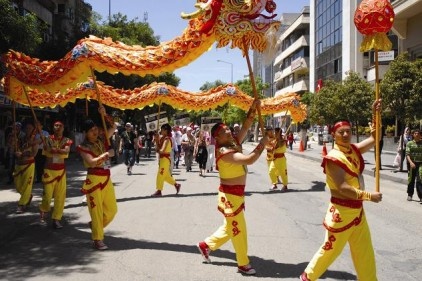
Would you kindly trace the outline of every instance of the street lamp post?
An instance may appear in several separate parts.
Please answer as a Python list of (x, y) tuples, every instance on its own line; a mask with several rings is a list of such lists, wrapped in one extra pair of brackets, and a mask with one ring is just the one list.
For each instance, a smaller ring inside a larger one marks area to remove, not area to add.
[(111, 0), (109, 0), (109, 12), (108, 19), (110, 25), (111, 19)]
[(231, 68), (231, 84), (233, 84), (233, 63), (222, 60), (217, 60), (217, 62), (226, 63), (226, 64), (230, 64)]

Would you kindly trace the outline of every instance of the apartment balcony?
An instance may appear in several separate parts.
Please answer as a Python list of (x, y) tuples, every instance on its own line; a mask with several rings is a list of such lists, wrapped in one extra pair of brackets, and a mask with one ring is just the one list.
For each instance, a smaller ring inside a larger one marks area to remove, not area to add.
[(283, 88), (277, 91), (276, 90), (275, 96), (277, 96), (285, 94), (294, 92), (297, 93), (301, 93), (309, 91), (309, 81), (305, 80), (301, 80), (295, 83), (290, 86)]
[(309, 69), (310, 61), (309, 57), (303, 58), (304, 57), (300, 57), (298, 58), (292, 62), (290, 66), (286, 68), (281, 71), (276, 72), (274, 76), (274, 82), (276, 82), (292, 74), (292, 73), (297, 74), (305, 74), (309, 72)]
[(298, 38), (298, 39), (284, 51), (279, 54), (275, 59), (274, 61), (274, 65), (281, 63), (284, 59), (290, 56), (296, 51), (301, 48), (305, 46), (309, 46), (310, 35), (304, 35)]
[(390, 1), (394, 9), (395, 15), (394, 23), (392, 28), (394, 33), (398, 35), (402, 39), (408, 38), (407, 37), (408, 21), (409, 19), (422, 13), (422, 0), (398, 0), (394, 1)]

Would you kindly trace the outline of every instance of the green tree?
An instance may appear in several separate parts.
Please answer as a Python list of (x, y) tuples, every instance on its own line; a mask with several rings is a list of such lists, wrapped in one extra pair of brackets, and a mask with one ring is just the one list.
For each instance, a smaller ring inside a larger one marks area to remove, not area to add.
[[(313, 100), (315, 96), (315, 94), (311, 92), (306, 92), (301, 95), (301, 97), (300, 102), (306, 105), (307, 106), (308, 114), (307, 118), (302, 122), (298, 124), (298, 128), (299, 127), (303, 129), (308, 129), (311, 127), (311, 123), (309, 114), (309, 110), (313, 102)], [(291, 129), (288, 130), (291, 131)]]
[[(101, 18), (97, 13), (93, 13), (90, 24), (92, 34), (100, 38), (109, 37), (115, 41), (119, 41), (129, 45), (150, 46), (156, 46), (160, 44), (159, 37), (155, 35), (148, 23), (143, 22), (139, 22), (137, 18), (130, 20), (126, 16), (119, 13), (112, 16), (109, 22), (101, 22)], [(172, 73), (163, 73), (158, 76), (148, 75), (143, 77), (136, 75), (111, 74), (104, 72), (102, 73), (96, 73), (97, 79), (116, 88), (131, 89), (156, 82), (162, 82), (169, 85), (178, 86), (181, 80)], [(120, 113), (124, 121), (130, 121), (134, 123), (144, 123), (144, 116), (149, 114), (158, 112), (158, 106), (156, 105), (150, 107), (146, 107), (141, 110), (125, 110), (124, 114)], [(161, 112), (166, 111), (168, 116), (174, 116), (176, 110), (169, 105), (163, 104), (160, 108)]]
[(371, 118), (371, 107), (374, 97), (373, 90), (370, 84), (356, 73), (351, 71), (343, 82), (337, 82), (328, 80), (320, 91), (314, 95), (309, 112), (309, 118), (312, 123), (321, 125), (328, 124), (332, 124), (339, 119), (346, 119), (356, 125), (356, 131), (358, 131), (358, 125), (366, 125), (369, 118)]
[[(344, 117), (350, 121), (356, 126), (355, 130), (359, 133), (359, 126), (366, 126), (368, 122), (372, 117), (372, 113), (371, 106), (375, 98), (374, 91), (370, 83), (364, 79), (355, 72), (351, 71), (347, 73), (348, 75), (343, 82), (343, 97), (340, 97), (341, 104), (340, 105), (343, 109)], [(359, 141), (359, 135), (357, 132), (357, 141)]]
[(402, 53), (395, 60), (391, 62), (389, 68), (385, 74), (383, 79), (380, 84), (381, 96), (383, 100), (383, 106), (389, 111), (392, 116), (395, 116), (401, 125), (407, 124), (409, 125), (417, 118), (421, 118), (421, 86), (421, 62), (412, 62), (408, 60), (408, 53)]
[(10, 0), (0, 0), (0, 53), (4, 53), (11, 49), (30, 55), (34, 55), (38, 49), (42, 42), (42, 35), (45, 27), (42, 24), (38, 23), (36, 16), (29, 14), (21, 16), (12, 8)]
[(420, 121), (422, 118), (422, 59), (419, 59), (414, 62), (416, 69), (416, 78), (414, 82), (414, 86), (410, 94), (411, 97), (409, 101), (411, 103), (410, 107), (413, 108), (414, 114), (413, 124), (410, 124), (416, 127), (418, 124), (420, 127)]
[(340, 92), (341, 94), (343, 88), (341, 83), (330, 80), (327, 80), (321, 90), (317, 92), (312, 100), (312, 104), (309, 109), (309, 119), (312, 124), (324, 125), (325, 124), (331, 124), (338, 119), (337, 111), (341, 102), (338, 97)]

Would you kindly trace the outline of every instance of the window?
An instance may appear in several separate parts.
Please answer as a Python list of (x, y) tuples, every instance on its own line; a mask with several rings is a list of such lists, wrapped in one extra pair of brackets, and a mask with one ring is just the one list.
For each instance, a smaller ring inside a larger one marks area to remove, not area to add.
[(65, 10), (65, 5), (63, 4), (58, 4), (58, 13), (61, 14), (65, 14), (66, 8)]

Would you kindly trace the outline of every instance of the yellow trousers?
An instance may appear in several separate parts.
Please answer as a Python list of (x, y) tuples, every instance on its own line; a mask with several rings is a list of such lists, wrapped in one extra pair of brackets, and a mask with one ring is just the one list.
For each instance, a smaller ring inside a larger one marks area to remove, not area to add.
[(67, 184), (66, 173), (63, 165), (63, 169), (54, 169), (44, 168), (43, 180), (44, 188), (41, 205), (40, 203), (39, 207), (41, 212), (50, 212), (51, 208), (51, 201), (54, 195), (54, 207), (51, 218), (57, 220), (61, 220), (63, 213), (65, 203), (66, 195), (66, 188)]
[(172, 185), (176, 183), (175, 179), (173, 178), (170, 172), (170, 159), (165, 157), (163, 157), (159, 159), (159, 166), (156, 179), (156, 189), (161, 191), (164, 187), (164, 182), (166, 182)]
[(117, 212), (117, 206), (114, 188), (109, 176), (97, 175), (88, 174), (83, 186), (83, 190), (87, 191), (91, 190), (95, 186), (101, 185), (102, 188), (97, 188), (90, 193), (86, 194), (88, 207), (91, 218), (92, 240), (104, 240), (104, 229), (113, 219)]
[(277, 176), (281, 176), (283, 185), (287, 186), (288, 182), (287, 167), (287, 162), (285, 157), (279, 157), (281, 158), (276, 158), (272, 161), (269, 161), (269, 173), (270, 179), (272, 184), (277, 184), (278, 182)]
[(29, 204), (32, 195), (32, 191), (34, 176), (35, 166), (35, 162), (31, 162), (21, 165), (16, 163), (14, 173), (13, 171), (14, 182), (16, 189), (21, 196), (18, 202), (18, 206), (24, 206)]
[(250, 263), (247, 253), (248, 249), (247, 230), (244, 214), (244, 197), (229, 194), (221, 192), (218, 195), (219, 201), (219, 210), (223, 212), (225, 219), (223, 225), (218, 228), (211, 236), (207, 237), (204, 241), (212, 251), (219, 249), (224, 244), (231, 239), (236, 255), (236, 259), (239, 267)]
[(365, 214), (362, 208), (356, 209), (340, 206), (336, 204), (330, 203), (324, 223), (327, 229), (324, 242), (319, 250), (315, 254), (305, 270), (309, 279), (313, 281), (318, 279), (341, 253), (347, 242), (349, 243), (352, 258), (357, 275), (359, 281), (377, 281), (375, 258), (370, 233)]

